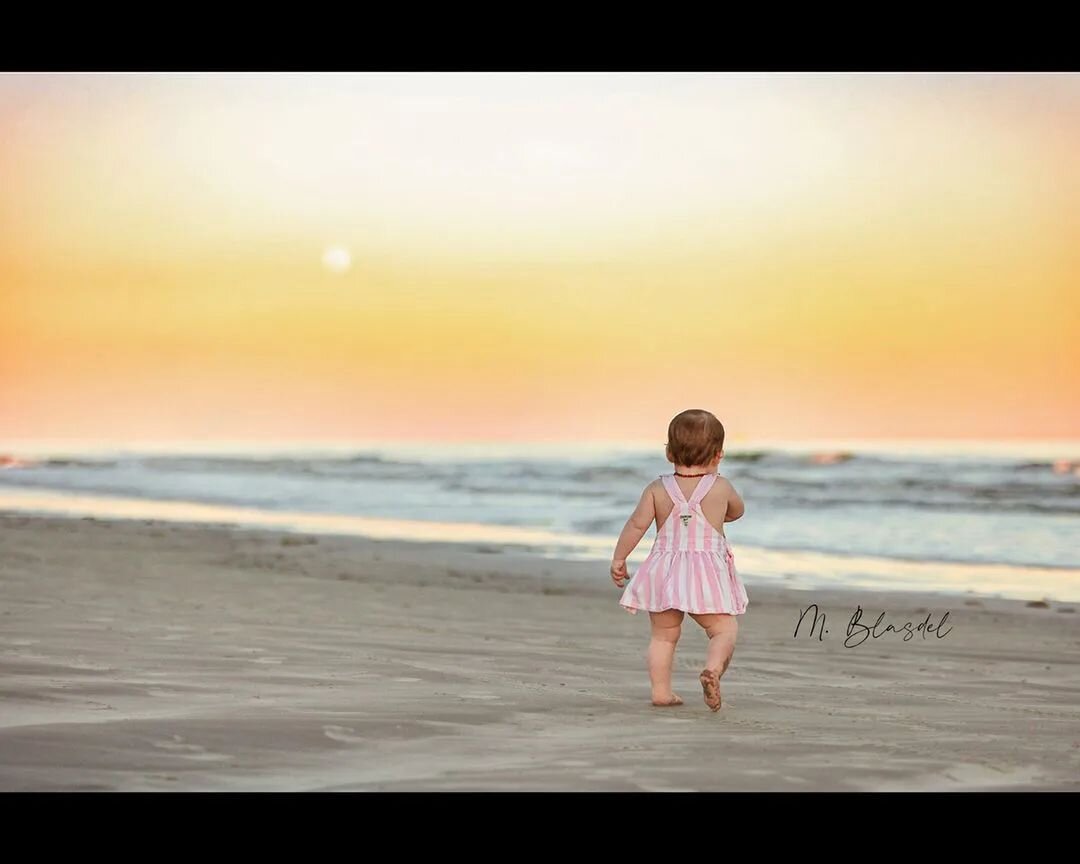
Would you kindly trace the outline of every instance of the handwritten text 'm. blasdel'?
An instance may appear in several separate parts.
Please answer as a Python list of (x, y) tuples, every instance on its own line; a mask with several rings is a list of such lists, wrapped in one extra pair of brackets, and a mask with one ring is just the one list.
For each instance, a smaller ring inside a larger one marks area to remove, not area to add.
[[(928, 612), (924, 620), (916, 624), (910, 620), (899, 626), (891, 624), (883, 625), (886, 614), (883, 610), (872, 625), (862, 624), (863, 609), (858, 605), (847, 624), (844, 647), (856, 647), (870, 638), (876, 639), (891, 633), (902, 634), (902, 641), (909, 641), (919, 634), (925, 639), (932, 632), (937, 639), (944, 638), (953, 628), (941, 630), (950, 614), (947, 610), (936, 624), (931, 623), (932, 613)], [(818, 641), (822, 641), (829, 632), (826, 626), (826, 614), (820, 610), (817, 604), (811, 604), (800, 612), (793, 636), (797, 639), (801, 627), (808, 613), (813, 610), (808, 632), (812, 638), (817, 630)]]

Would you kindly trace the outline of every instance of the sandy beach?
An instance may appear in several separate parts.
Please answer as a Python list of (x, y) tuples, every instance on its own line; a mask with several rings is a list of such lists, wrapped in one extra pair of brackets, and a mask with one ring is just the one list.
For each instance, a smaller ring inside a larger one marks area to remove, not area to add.
[[(648, 619), (621, 611), (604, 563), (561, 562), (483, 545), (416, 543), (160, 523), (0, 515), (0, 790), (723, 790), (727, 791), (1080, 790), (1080, 614), (1069, 604), (861, 591), (801, 592), (761, 586), (745, 573), (750, 600), (718, 715), (706, 710), (696, 679), (705, 639), (689, 621), (676, 660), (676, 686), (687, 705), (672, 709), (651, 708), (644, 664)], [(941, 622), (948, 633), (903, 641), (895, 632), (845, 647), (845, 626), (858, 605), (865, 623)], [(800, 612), (812, 602), (827, 614), (826, 635), (794, 634)]]

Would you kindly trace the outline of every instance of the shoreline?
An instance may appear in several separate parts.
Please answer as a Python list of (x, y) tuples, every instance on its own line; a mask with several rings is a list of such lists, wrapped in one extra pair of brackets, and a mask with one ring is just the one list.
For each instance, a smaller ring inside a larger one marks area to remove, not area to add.
[[(648, 623), (621, 610), (604, 562), (556, 561), (479, 544), (423, 543), (146, 521), (74, 519), (0, 513), (0, 790), (324, 790), (861, 790), (1080, 789), (1080, 614), (1064, 603), (1036, 609), (1019, 600), (863, 589), (796, 590), (746, 581), (750, 602), (724, 686), (724, 710), (712, 716), (695, 685), (705, 640), (688, 620), (676, 660), (676, 685), (688, 704), (678, 709), (652, 709), (643, 660)], [(896, 632), (845, 648), (842, 623), (858, 605), (868, 625), (882, 611), (894, 625), (949, 611), (948, 635), (902, 641)], [(827, 637), (793, 636), (799, 612), (813, 601), (827, 614)]]
[[(480, 547), (513, 550), (514, 554), (543, 559), (559, 567), (573, 563), (604, 564), (615, 542), (615, 536), (560, 534), (536, 528), (480, 523), (457, 523), (263, 509), (177, 500), (102, 495), (0, 486), (0, 515), (159, 524), (330, 537), (352, 537), (378, 542), (438, 544), (454, 550)], [(801, 591), (860, 590), (940, 594), (1080, 604), (1080, 569), (1064, 566), (889, 557), (809, 549), (765, 547), (733, 541), (738, 569), (765, 584)], [(632, 571), (644, 561), (654, 538), (648, 533), (628, 559)], [(925, 587), (939, 583), (954, 586), (952, 590)]]

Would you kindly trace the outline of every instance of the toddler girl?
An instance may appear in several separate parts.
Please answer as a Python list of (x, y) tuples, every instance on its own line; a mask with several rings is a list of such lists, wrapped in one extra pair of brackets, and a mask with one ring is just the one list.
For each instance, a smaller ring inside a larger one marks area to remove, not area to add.
[[(704, 629), (709, 637), (706, 665), (699, 677), (707, 706), (714, 711), (721, 709), (720, 679), (731, 661), (738, 627), (736, 616), (744, 613), (749, 602), (722, 525), (742, 517), (745, 504), (730, 482), (716, 473), (723, 456), (724, 427), (709, 411), (694, 409), (681, 412), (669, 424), (666, 454), (675, 472), (661, 475), (645, 488), (638, 503), (619, 536), (611, 565), (611, 576), (617, 587), (626, 587), (619, 603), (631, 613), (643, 608), (650, 613), (651, 638), (648, 650), (648, 666), (654, 706), (676, 706), (684, 703), (672, 690), (671, 678), (675, 651), (685, 612)], [(651, 552), (628, 584), (626, 560), (655, 519), (658, 531)]]

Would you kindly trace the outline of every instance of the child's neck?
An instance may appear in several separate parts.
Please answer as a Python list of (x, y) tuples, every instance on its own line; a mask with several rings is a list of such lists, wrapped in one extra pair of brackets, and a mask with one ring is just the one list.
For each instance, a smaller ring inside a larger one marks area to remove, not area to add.
[(682, 476), (691, 475), (703, 475), (717, 472), (718, 466), (682, 466), (676, 465), (674, 469), (675, 473)]

